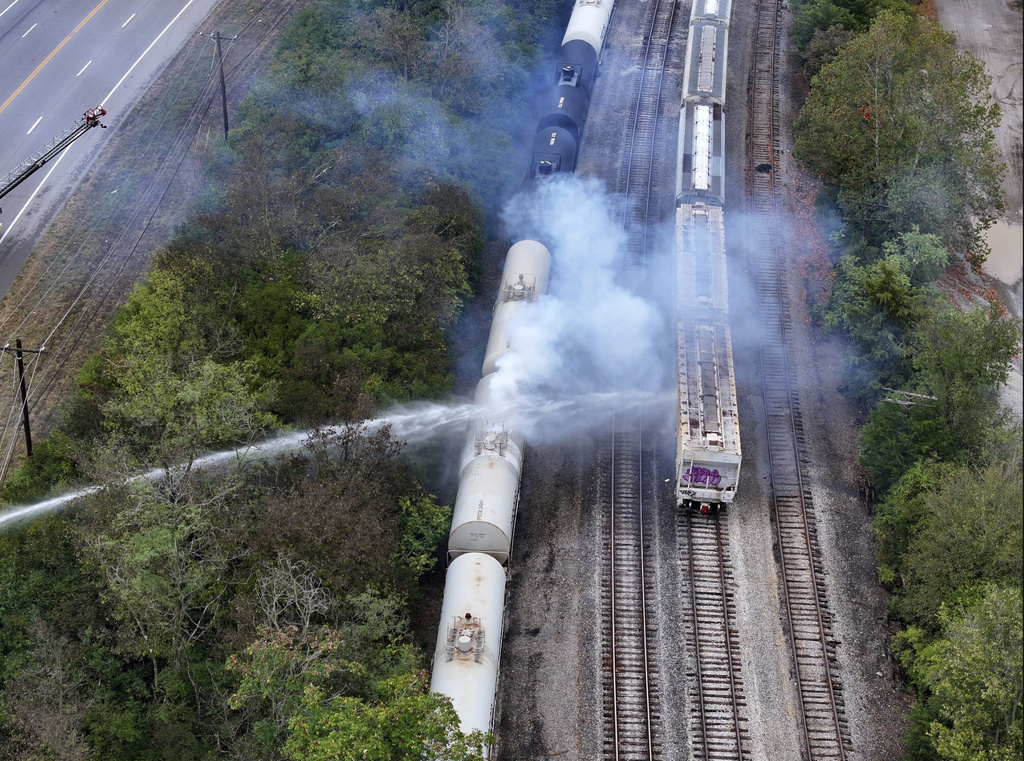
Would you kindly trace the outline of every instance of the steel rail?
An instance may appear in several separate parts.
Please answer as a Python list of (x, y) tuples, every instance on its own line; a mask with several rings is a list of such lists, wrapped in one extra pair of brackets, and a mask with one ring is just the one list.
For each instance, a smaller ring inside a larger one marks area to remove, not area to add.
[[(607, 755), (617, 761), (658, 758), (660, 751), (653, 726), (657, 717), (654, 669), (648, 636), (647, 591), (648, 584), (643, 486), (645, 462), (642, 410), (625, 417), (613, 416), (611, 436), (612, 476), (609, 538), (611, 542), (610, 663), (612, 743)], [(627, 255), (620, 260), (620, 274), (633, 290), (644, 289), (646, 254), (656, 165), (654, 160), (664, 76), (675, 13), (675, 0), (660, 0), (652, 5), (624, 154), (625, 173), (619, 186), (623, 199), (622, 224), (627, 236)]]
[(812, 500), (800, 465), (803, 430), (788, 349), (789, 313), (775, 224), (779, 201), (775, 180), (778, 151), (778, 87), (776, 61), (779, 50), (779, 3), (775, 0), (762, 0), (757, 6), (756, 46), (750, 91), (750, 139), (748, 146), (751, 196), (755, 211), (757, 234), (770, 255), (761, 267), (756, 290), (759, 310), (761, 380), (766, 423), (770, 490), (775, 513), (775, 533), (780, 555), (780, 570), (788, 622), (787, 631), (796, 674), (796, 688), (803, 732), (803, 748), (806, 759), (829, 758), (844, 759), (848, 736), (838, 681), (833, 667), (834, 647), (830, 641), (829, 616), (817, 545)]
[(728, 520), (726, 513), (710, 516), (687, 510), (677, 514), (677, 528), (686, 551), (688, 571), (687, 581), (692, 618), (687, 633), (687, 643), (692, 653), (695, 685), (691, 708), (696, 714), (694, 758), (706, 761), (736, 761), (749, 758), (749, 751), (745, 746), (746, 732), (741, 708), (745, 706), (739, 673), (740, 655), (734, 632), (736, 614), (732, 592), (733, 582), (722, 522)]

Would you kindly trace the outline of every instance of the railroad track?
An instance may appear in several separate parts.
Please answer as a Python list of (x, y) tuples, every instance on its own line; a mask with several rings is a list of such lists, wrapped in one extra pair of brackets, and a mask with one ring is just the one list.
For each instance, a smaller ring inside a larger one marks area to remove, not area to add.
[(627, 254), (622, 263), (623, 273), (635, 288), (641, 289), (648, 243), (649, 219), (659, 214), (658, 173), (664, 163), (655, 161), (655, 157), (664, 153), (663, 140), (657, 129), (665, 112), (664, 77), (675, 18), (676, 3), (671, 0), (659, 0), (652, 4), (644, 47), (644, 60), (634, 84), (628, 133), (624, 146), (623, 169), (618, 177), (617, 192), (624, 198), (623, 225), (627, 235)]
[(784, 608), (795, 677), (805, 760), (845, 759), (850, 742), (818, 544), (812, 496), (804, 475), (805, 436), (795, 388), (797, 383), (789, 359), (790, 316), (784, 259), (777, 235), (777, 212), (780, 201), (776, 187), (780, 121), (776, 64), (779, 58), (780, 8), (779, 0), (761, 0), (757, 7), (757, 27), (754, 66), (749, 83), (750, 133), (748, 149), (750, 199), (753, 212), (752, 233), (756, 248), (756, 288), (762, 388), (766, 422), (771, 495), (781, 572)]
[(692, 668), (689, 674), (691, 743), (692, 758), (704, 761), (743, 761), (750, 758), (744, 709), (746, 705), (740, 675), (740, 657), (733, 590), (734, 586), (725, 525), (729, 518), (724, 511), (716, 515), (703, 515), (695, 511), (677, 512), (677, 541), (688, 563), (685, 582), (688, 592), (691, 617), (685, 624), (686, 645)]
[[(607, 569), (603, 606), (607, 612), (604, 639), (604, 758), (619, 761), (650, 761), (661, 758), (660, 698), (652, 644), (656, 631), (646, 606), (653, 587), (653, 569), (649, 568), (643, 524), (653, 518), (644, 514), (653, 507), (652, 495), (645, 495), (645, 469), (650, 461), (645, 448), (642, 409), (615, 415), (610, 439), (609, 460), (602, 469), (609, 482), (604, 486), (608, 501), (606, 524)], [(620, 269), (623, 284), (637, 292), (644, 290), (645, 260), (649, 242), (649, 217), (658, 215), (658, 162), (654, 161), (660, 150), (658, 124), (666, 106), (662, 89), (676, 7), (674, 0), (661, 0), (650, 5), (642, 65), (634, 85), (631, 114), (617, 190), (624, 198), (622, 220), (627, 242)]]
[(609, 616), (606, 644), (605, 735), (604, 741), (605, 757), (619, 761), (645, 761), (660, 758), (660, 745), (656, 724), (660, 718), (656, 670), (649, 639), (655, 635), (652, 623), (648, 618), (646, 604), (652, 587), (645, 555), (646, 543), (644, 534), (645, 506), (643, 483), (644, 456), (638, 432), (643, 430), (636, 419), (630, 419), (613, 433), (610, 461), (602, 471), (611, 475), (607, 487), (611, 497), (608, 545), (610, 549), (607, 608)]

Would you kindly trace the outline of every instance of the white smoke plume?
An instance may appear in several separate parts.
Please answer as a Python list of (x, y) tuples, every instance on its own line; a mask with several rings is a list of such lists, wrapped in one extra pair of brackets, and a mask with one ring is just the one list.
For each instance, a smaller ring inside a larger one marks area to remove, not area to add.
[[(602, 399), (606, 412), (655, 394), (667, 398), (666, 385), (674, 343), (666, 331), (667, 322), (660, 306), (627, 290), (619, 272), (627, 239), (615, 212), (623, 200), (607, 192), (600, 181), (569, 175), (558, 175), (511, 199), (503, 218), (514, 239), (536, 238), (551, 250), (553, 271), (548, 295), (520, 312), (509, 331), (514, 352), (500, 359), (494, 387), (526, 401), (529, 408), (542, 400), (561, 402), (577, 400), (585, 407), (594, 409), (593, 399)], [(563, 407), (570, 417), (574, 405)]]

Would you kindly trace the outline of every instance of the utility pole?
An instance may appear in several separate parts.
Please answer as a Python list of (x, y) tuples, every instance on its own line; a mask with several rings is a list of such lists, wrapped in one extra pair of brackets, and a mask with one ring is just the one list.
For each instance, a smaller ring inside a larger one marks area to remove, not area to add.
[(219, 66), (222, 101), (224, 131), (225, 139), (227, 139), (229, 126), (228, 122), (228, 118), (226, 94), (226, 88), (221, 47), (221, 39), (232, 41), (237, 37), (222, 37), (218, 29), (213, 36), (216, 42), (216, 47)]
[[(36, 353), (41, 353), (45, 351), (45, 346), (37, 350), (23, 349), (21, 339), (16, 339), (14, 350), (19, 377), (19, 381), (22, 404), (22, 411), (23, 425), (25, 433), (27, 455), (31, 456), (33, 452), (32, 447), (26, 386), (25, 382), (24, 373), (23, 352)], [(2, 348), (2, 353), (11, 353), (9, 343)]]

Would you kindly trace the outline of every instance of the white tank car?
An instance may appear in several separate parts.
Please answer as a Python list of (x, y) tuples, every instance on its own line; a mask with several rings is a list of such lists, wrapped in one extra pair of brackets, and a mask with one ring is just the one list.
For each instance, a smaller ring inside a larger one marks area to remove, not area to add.
[(523, 438), (508, 424), (508, 400), (492, 387), (496, 375), (490, 374), (482, 379), (477, 386), (475, 404), (486, 412), (473, 421), (461, 464), (458, 490), (453, 513), (448, 549), (449, 560), (474, 551), (488, 554), (504, 565), (510, 556), (515, 513), (517, 507), (524, 446)]
[(485, 377), (497, 370), (497, 363), (500, 358), (515, 351), (509, 329), (519, 311), (527, 304), (532, 303), (547, 292), (551, 263), (550, 253), (544, 245), (534, 240), (525, 240), (514, 243), (507, 255), (501, 290), (494, 309), (490, 334), (481, 373)]
[(600, 57), (614, 5), (614, 0), (577, 0), (575, 4), (562, 42), (563, 46), (572, 41), (580, 40), (589, 44)]
[(432, 673), (431, 691), (449, 695), (460, 718), (462, 732), (490, 731), (498, 675), (506, 578), (504, 569), (498, 561), (485, 554), (473, 553), (457, 557), (448, 568)]

